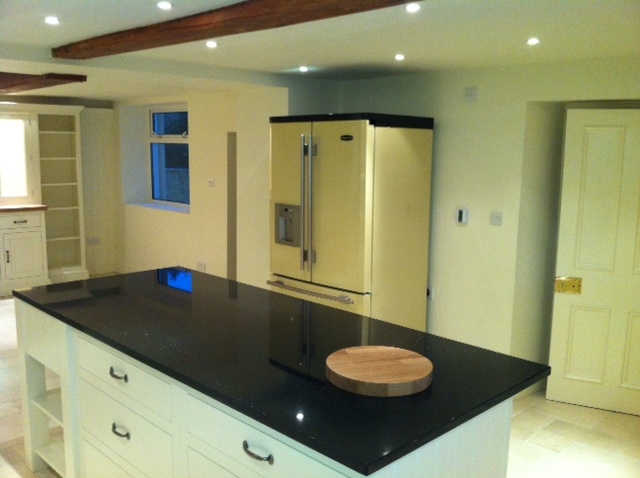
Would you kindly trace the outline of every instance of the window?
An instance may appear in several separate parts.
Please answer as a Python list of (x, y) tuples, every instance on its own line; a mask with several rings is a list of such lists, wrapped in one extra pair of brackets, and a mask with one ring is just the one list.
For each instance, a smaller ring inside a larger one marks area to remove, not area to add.
[(150, 116), (151, 126), (150, 147), (152, 200), (184, 204), (190, 205), (189, 161), (188, 126), (188, 113), (184, 111), (151, 111)]
[(24, 198), (29, 196), (28, 167), (28, 160), (29, 154), (27, 136), (27, 130), (29, 123), (28, 118), (17, 115), (0, 115), (0, 198)]

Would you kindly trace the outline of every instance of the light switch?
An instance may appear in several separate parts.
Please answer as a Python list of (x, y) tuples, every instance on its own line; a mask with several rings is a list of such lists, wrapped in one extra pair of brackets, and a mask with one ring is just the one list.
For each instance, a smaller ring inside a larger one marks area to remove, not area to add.
[(456, 219), (458, 224), (466, 224), (468, 223), (469, 213), (467, 209), (458, 209), (456, 215)]

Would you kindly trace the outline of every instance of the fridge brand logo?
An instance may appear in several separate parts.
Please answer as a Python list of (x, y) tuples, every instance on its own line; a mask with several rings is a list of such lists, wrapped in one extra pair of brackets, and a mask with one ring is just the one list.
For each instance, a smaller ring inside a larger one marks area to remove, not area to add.
[(343, 135), (339, 138), (343, 141), (351, 141), (355, 138), (351, 135)]

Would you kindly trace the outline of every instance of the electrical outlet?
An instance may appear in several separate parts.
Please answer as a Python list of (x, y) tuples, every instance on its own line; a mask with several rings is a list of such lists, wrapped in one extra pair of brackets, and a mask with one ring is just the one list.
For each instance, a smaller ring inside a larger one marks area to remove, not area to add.
[(501, 211), (491, 211), (490, 216), (490, 225), (495, 226), (502, 226), (503, 222), (503, 212)]
[(99, 245), (100, 243), (100, 238), (98, 237), (89, 237), (87, 238), (86, 239), (86, 243), (88, 246), (92, 246)]
[(206, 262), (202, 261), (198, 261), (197, 264), (197, 270), (202, 272), (206, 272)]
[(464, 98), (466, 103), (475, 103), (478, 99), (478, 88), (474, 86), (469, 86), (471, 87), (466, 87), (464, 90)]

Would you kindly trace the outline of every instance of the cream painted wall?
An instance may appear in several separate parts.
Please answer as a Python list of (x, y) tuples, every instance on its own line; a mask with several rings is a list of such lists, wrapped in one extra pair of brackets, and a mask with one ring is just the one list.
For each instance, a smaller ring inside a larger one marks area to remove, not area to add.
[[(119, 106), (123, 181), (128, 182), (125, 188), (124, 197), (139, 204), (140, 195), (130, 188), (147, 188), (149, 183), (145, 180), (131, 181), (132, 161), (147, 161), (146, 152), (138, 146), (139, 128), (135, 127), (136, 119), (148, 104), (177, 103), (186, 102), (189, 111), (190, 133), (190, 171), (191, 205), (188, 213), (148, 207), (138, 204), (124, 204), (122, 216), (122, 232), (117, 245), (122, 252), (119, 270), (127, 271), (178, 265), (196, 269), (200, 261), (206, 263), (206, 272), (225, 277), (227, 270), (227, 132), (236, 132), (238, 136), (238, 215), (238, 279), (243, 282), (263, 286), (268, 276), (268, 206), (269, 116), (287, 114), (287, 93), (285, 88), (249, 87), (243, 89), (167, 98), (145, 98)], [(209, 187), (209, 179), (214, 179), (214, 187)], [(136, 135), (127, 134), (128, 129), (136, 131)]]
[[(541, 295), (540, 272), (527, 276), (524, 258), (529, 251), (537, 250), (537, 260), (544, 262), (556, 251), (545, 238), (555, 233), (548, 204), (536, 207), (535, 198), (541, 194), (528, 182), (544, 168), (525, 166), (524, 161), (546, 160), (539, 154), (525, 154), (525, 138), (528, 149), (535, 148), (527, 120), (533, 120), (529, 104), (583, 100), (640, 99), (640, 57), (582, 61), (577, 62), (445, 72), (344, 83), (341, 95), (341, 111), (363, 110), (431, 116), (436, 120), (435, 130), (430, 284), (434, 291), (429, 311), (429, 332), (502, 352), (513, 353), (535, 359), (545, 354), (548, 346), (542, 332), (547, 325), (533, 325), (540, 332), (527, 339), (522, 324), (536, 320), (550, 322), (550, 317), (525, 317), (520, 313), (525, 306), (540, 300), (551, 300)], [(546, 224), (538, 233), (546, 244), (541, 250), (535, 240), (521, 237), (529, 229), (521, 226), (521, 211), (527, 210), (527, 222)], [(467, 207), (470, 212), (469, 225), (457, 225), (454, 218), (458, 207)], [(503, 211), (503, 227), (489, 226), (490, 211)], [(465, 87), (477, 87), (479, 99), (472, 103), (465, 102)]]
[(80, 112), (81, 130), (81, 147), (85, 234), (86, 240), (86, 264), (91, 276), (114, 272), (117, 268), (116, 241), (116, 223), (118, 216), (120, 197), (119, 177), (120, 171), (117, 160), (116, 117), (114, 109), (103, 109), (85, 108)]
[(548, 349), (538, 344), (548, 344), (550, 340), (553, 291), (557, 237), (558, 209), (562, 168), (563, 134), (566, 107), (561, 103), (548, 103), (530, 102), (527, 107), (523, 156), (522, 182), (518, 223), (513, 318), (510, 353), (517, 356), (547, 363)]
[(269, 116), (284, 116), (288, 114), (288, 95), (286, 89), (261, 89), (249, 90), (238, 97), (238, 175), (237, 195), (238, 201), (238, 216), (237, 233), (238, 237), (237, 254), (238, 279), (243, 282), (265, 288), (269, 273), (269, 205), (270, 193), (269, 160), (270, 153)]

